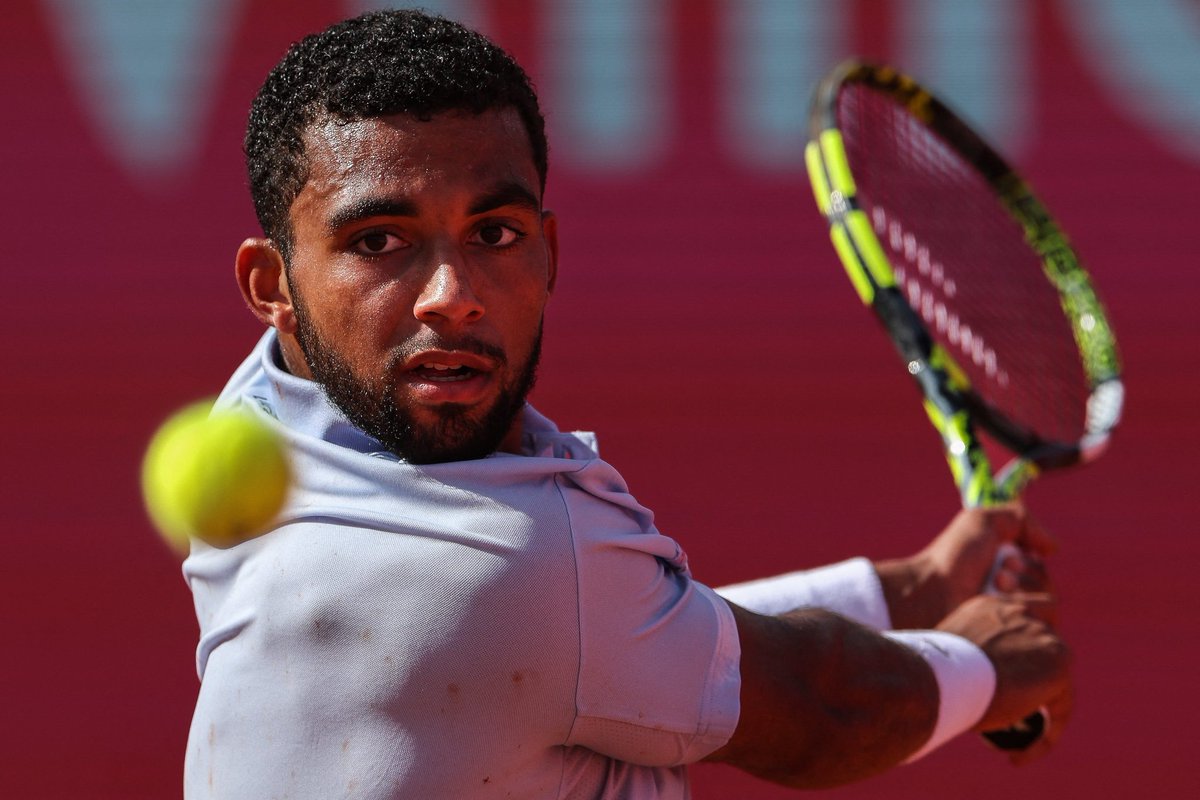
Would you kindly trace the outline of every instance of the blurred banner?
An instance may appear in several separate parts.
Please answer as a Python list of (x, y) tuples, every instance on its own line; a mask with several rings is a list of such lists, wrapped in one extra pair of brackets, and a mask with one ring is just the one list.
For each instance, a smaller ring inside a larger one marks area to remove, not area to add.
[[(597, 430), (603, 450), (666, 532), (684, 543), (699, 579), (716, 584), (862, 554), (888, 558), (919, 548), (956, 509), (956, 497), (909, 380), (842, 274), (810, 195), (801, 160), (809, 95), (818, 76), (849, 55), (890, 62), (920, 78), (990, 135), (1036, 186), (1086, 260), (1110, 309), (1127, 364), (1129, 413), (1110, 455), (1094, 466), (1035, 485), (1029, 503), (1064, 544), (1053, 568), (1064, 599), (1064, 632), (1077, 653), (1078, 713), (1058, 753), (1019, 771), (969, 736), (919, 764), (838, 793), (841, 798), (1200, 797), (1195, 762), (1200, 695), (1186, 678), (1200, 652), (1190, 593), (1200, 549), (1195, 543), (1200, 349), (1195, 219), (1200, 212), (1200, 5), (1190, 0), (448, 0), (420, 4), (478, 27), (514, 52), (541, 90), (552, 144), (547, 205), (559, 212), (562, 262), (535, 404), (565, 427)], [(0, 726), (0, 797), (157, 799), (178, 796), (195, 679), (195, 622), (175, 557), (151, 532), (137, 496), (137, 466), (149, 434), (171, 409), (217, 390), (260, 333), (233, 285), (233, 253), (242, 238), (257, 234), (239, 152), (247, 109), (259, 83), (291, 42), (340, 18), (390, 3), (356, 0), (8, 0), (1, 17), (4, 314), (0, 318), (7, 549), (0, 563), (4, 649), (0, 670), (7, 724)], [(693, 771), (697, 799), (783, 797), (788, 793), (725, 769), (703, 766)]]
[[(511, 14), (532, 25), (526, 46), (536, 47), (541, 90), (555, 118), (556, 149), (564, 163), (586, 175), (630, 174), (662, 162), (686, 134), (676, 102), (683, 93), (706, 92), (719, 155), (746, 170), (801, 169), (807, 89), (845, 54), (877, 49), (939, 91), (1014, 158), (1030, 152), (1047, 132), (1047, 120), (1037, 112), (1045, 94), (1040, 71), (1068, 54), (1039, 43), (1041, 11), (1036, 2), (963, 2), (959, 0), (914, 0), (910, 2), (824, 2), (820, 0), (729, 0), (710, 4), (628, 0), (515, 3), (446, 0), (423, 5), (504, 40)], [(74, 92), (103, 150), (134, 180), (170, 180), (195, 167), (226, 75), (241, 62), (233, 42), (256, 3), (245, 0), (44, 0), (44, 10)], [(1142, 4), (1111, 0), (1063, 0), (1053, 5), (1064, 42), (1095, 87), (1124, 122), (1192, 165), (1200, 159), (1200, 27), (1194, 2), (1165, 0)], [(362, 1), (322, 4), (349, 14), (396, 4)], [(703, 42), (676, 18), (700, 15), (710, 27)], [(677, 56), (692, 47), (704, 47), (704, 72)]]

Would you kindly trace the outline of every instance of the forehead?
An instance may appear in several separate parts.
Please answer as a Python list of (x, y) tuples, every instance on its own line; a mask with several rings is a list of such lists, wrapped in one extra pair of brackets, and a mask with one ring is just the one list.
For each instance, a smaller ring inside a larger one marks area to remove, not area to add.
[(304, 135), (307, 181), (292, 206), (293, 221), (368, 195), (403, 196), (413, 201), (431, 193), (469, 195), (501, 183), (515, 183), (526, 187), (533, 196), (540, 197), (539, 179), (528, 134), (517, 110), (509, 108), (478, 113), (456, 111), (437, 114), (424, 120), (406, 113), (353, 121), (323, 120), (309, 126)]

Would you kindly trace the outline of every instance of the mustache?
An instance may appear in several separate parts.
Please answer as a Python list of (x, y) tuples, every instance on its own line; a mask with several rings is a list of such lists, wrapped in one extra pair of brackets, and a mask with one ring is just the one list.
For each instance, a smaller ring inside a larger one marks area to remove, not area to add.
[(505, 351), (500, 347), (469, 335), (457, 336), (447, 336), (430, 331), (426, 331), (406, 341), (391, 352), (387, 360), (389, 369), (396, 369), (418, 353), (428, 350), (458, 351), (486, 357), (499, 365), (506, 365), (508, 361)]

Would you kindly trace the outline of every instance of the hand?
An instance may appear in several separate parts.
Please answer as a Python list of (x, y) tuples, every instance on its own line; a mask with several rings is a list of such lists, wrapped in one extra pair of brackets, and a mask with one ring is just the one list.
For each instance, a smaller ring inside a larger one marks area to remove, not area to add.
[(1041, 560), (1057, 550), (1056, 542), (1026, 511), (1020, 502), (985, 508), (967, 509), (958, 513), (946, 528), (924, 550), (909, 558), (875, 563), (895, 629), (931, 628), (964, 602), (984, 590), (1000, 547), (1004, 543), (1016, 544), (1025, 557), (1007, 559), (995, 577), (995, 588), (1002, 592), (1048, 592), (1052, 589)]
[(993, 663), (997, 677), (996, 690), (988, 710), (976, 727), (977, 731), (1004, 729), (1042, 708), (1047, 710), (1049, 723), (1043, 735), (1028, 749), (1010, 752), (1010, 761), (1021, 765), (1047, 753), (1059, 739), (1072, 711), (1073, 699), (1069, 650), (1053, 629), (1058, 609), (1050, 596), (1043, 594), (1012, 594), (1003, 596), (977, 596), (964, 603), (938, 625), (938, 629), (964, 636), (981, 648)]

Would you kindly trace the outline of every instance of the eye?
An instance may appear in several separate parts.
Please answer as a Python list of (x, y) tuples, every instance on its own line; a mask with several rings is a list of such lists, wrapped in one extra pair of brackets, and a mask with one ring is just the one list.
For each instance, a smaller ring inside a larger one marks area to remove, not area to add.
[(381, 231), (373, 231), (358, 237), (353, 243), (353, 249), (360, 254), (376, 256), (386, 254), (404, 247), (407, 243), (402, 239), (394, 234)]
[(502, 248), (512, 245), (524, 237), (524, 234), (508, 226), (500, 224), (488, 224), (479, 228), (475, 234), (473, 239), (489, 247)]

